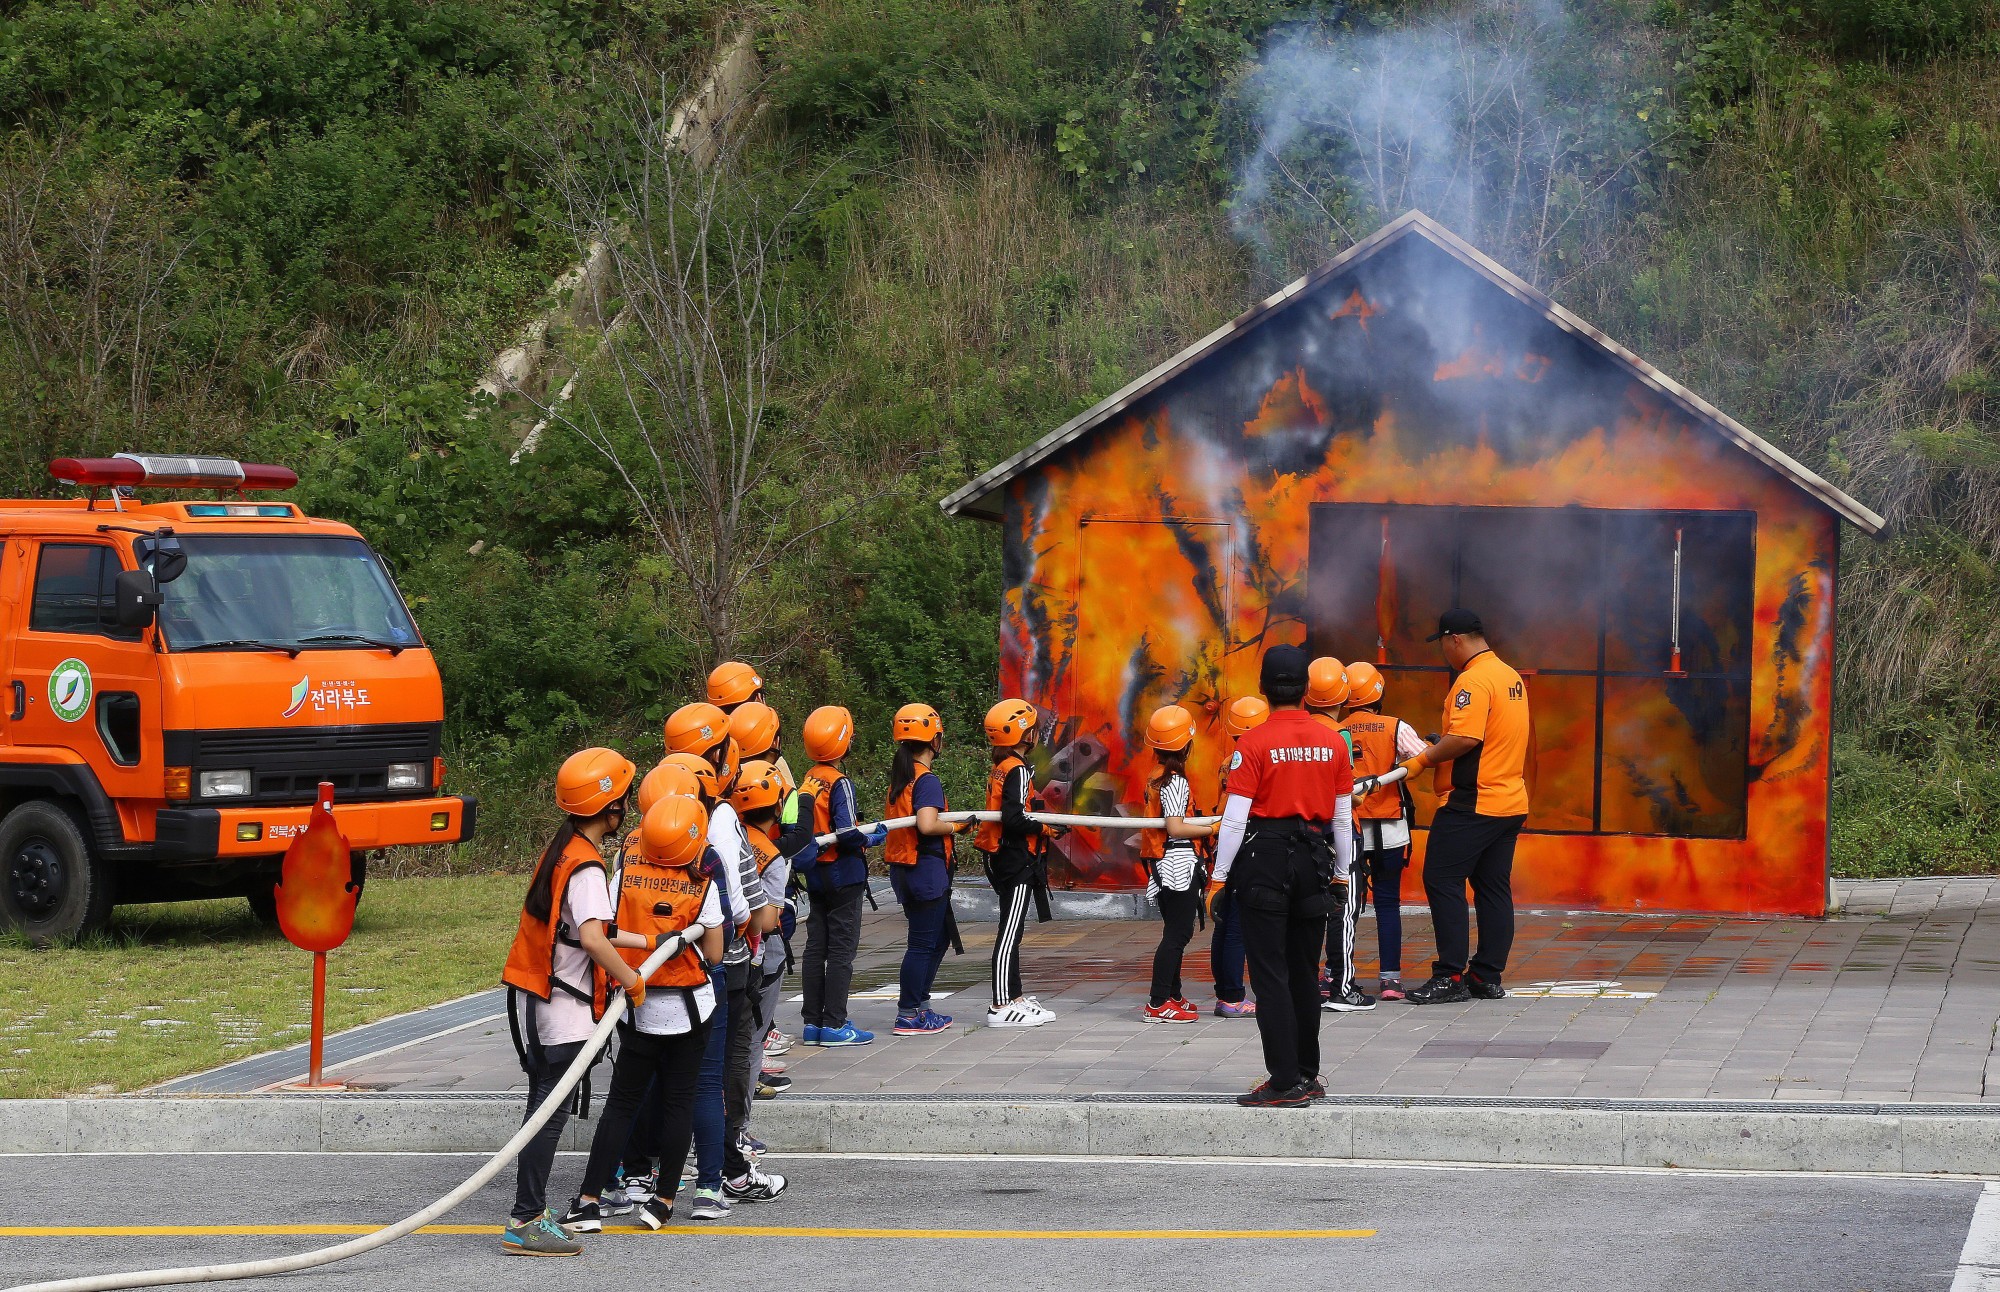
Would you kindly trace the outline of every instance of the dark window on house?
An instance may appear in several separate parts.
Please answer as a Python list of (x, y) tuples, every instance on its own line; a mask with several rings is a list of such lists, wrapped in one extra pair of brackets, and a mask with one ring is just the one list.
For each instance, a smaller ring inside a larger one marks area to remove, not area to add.
[(1389, 683), (1385, 706), (1428, 734), (1435, 731), (1446, 671), (1436, 646), (1425, 642), (1441, 609), (1461, 604), (1483, 615), (1496, 651), (1528, 678), (1534, 722), (1531, 831), (1740, 838), (1745, 833), (1755, 517), (1740, 513), (1326, 504), (1312, 508), (1307, 621), (1315, 651), (1379, 663)]
[(119, 626), (115, 619), (115, 579), (121, 567), (112, 548), (99, 544), (41, 544), (30, 613), (30, 630), (39, 632), (101, 635), (136, 641), (141, 630)]

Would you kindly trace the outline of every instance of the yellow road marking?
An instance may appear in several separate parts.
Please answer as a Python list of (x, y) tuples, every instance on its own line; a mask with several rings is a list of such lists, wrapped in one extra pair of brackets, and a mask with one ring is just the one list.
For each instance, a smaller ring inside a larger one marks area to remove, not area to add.
[[(743, 1226), (727, 1228), (673, 1228), (656, 1232), (637, 1228), (605, 1229), (605, 1235), (653, 1237), (692, 1236), (733, 1236), (859, 1239), (1037, 1240), (1298, 1240), (1367, 1238), (1377, 1235), (1374, 1229), (1115, 1229), (1093, 1230), (988, 1229), (920, 1229)], [(356, 1236), (375, 1232), (385, 1226), (362, 1224), (319, 1223), (315, 1224), (27, 1226), (0, 1226), (0, 1238), (129, 1237)], [(433, 1235), (499, 1235), (503, 1227), (489, 1224), (432, 1224), (415, 1232)]]

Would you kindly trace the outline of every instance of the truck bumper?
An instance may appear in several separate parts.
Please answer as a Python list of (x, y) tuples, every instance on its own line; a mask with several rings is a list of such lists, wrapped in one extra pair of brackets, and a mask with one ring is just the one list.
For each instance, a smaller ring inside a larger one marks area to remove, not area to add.
[[(310, 806), (161, 809), (156, 816), (156, 859), (192, 861), (214, 858), (268, 856), (289, 846), (291, 840), (305, 830), (311, 810)], [(351, 849), (361, 850), (393, 846), (461, 843), (471, 838), (476, 824), (477, 800), (471, 796), (443, 796), (421, 799), (334, 805), (333, 817)]]

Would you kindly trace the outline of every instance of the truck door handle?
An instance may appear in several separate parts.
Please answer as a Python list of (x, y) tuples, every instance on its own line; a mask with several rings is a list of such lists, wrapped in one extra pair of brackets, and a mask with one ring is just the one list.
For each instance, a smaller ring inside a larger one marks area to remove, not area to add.
[(14, 680), (11, 684), (13, 703), (10, 720), (17, 721), (24, 719), (26, 715), (26, 688), (25, 683), (19, 680)]

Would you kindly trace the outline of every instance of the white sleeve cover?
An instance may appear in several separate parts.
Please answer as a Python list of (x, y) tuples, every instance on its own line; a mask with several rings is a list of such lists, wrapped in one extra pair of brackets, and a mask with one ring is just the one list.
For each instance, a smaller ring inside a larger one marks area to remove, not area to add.
[(1230, 795), (1226, 803), (1218, 836), (1216, 862), (1211, 877), (1212, 882), (1225, 882), (1244, 837), (1252, 801), (1244, 796)]
[(1332, 828), (1336, 857), (1336, 873), (1342, 877), (1348, 876), (1353, 865), (1354, 831), (1352, 820), (1352, 796), (1348, 794), (1338, 795), (1332, 823)]
[(1396, 750), (1399, 758), (1406, 760), (1423, 752), (1427, 745), (1420, 735), (1407, 723), (1399, 720), (1397, 724), (1396, 737)]

